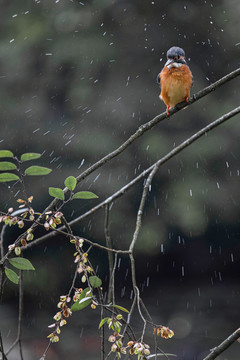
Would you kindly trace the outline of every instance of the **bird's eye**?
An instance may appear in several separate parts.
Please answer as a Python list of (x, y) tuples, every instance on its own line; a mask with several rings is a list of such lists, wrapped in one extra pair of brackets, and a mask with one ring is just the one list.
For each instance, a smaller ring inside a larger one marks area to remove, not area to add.
[(178, 61), (180, 59), (180, 55), (178, 55), (177, 57)]

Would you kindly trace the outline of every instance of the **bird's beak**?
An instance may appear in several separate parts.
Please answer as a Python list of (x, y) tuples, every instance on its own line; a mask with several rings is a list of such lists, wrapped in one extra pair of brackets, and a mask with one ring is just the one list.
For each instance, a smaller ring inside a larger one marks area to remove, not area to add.
[(167, 66), (175, 62), (173, 59), (168, 59), (166, 63), (165, 62), (165, 66)]

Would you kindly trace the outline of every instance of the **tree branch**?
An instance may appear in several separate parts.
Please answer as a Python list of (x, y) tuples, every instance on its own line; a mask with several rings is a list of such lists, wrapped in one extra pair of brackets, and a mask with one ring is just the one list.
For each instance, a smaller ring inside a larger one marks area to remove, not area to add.
[(202, 360), (212, 360), (222, 353), (229, 347), (237, 340), (240, 338), (240, 328), (239, 328), (219, 345), (213, 349), (209, 350), (211, 351), (209, 355)]

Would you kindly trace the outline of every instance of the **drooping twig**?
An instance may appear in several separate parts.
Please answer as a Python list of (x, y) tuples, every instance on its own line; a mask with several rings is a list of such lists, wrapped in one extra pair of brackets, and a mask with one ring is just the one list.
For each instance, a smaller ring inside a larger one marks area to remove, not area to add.
[[(132, 240), (129, 247), (130, 255), (129, 254), (131, 265), (132, 283), (134, 294), (135, 294), (131, 309), (128, 316), (128, 321), (126, 322), (130, 323), (131, 318), (136, 302), (138, 307), (139, 313), (144, 323), (141, 342), (143, 338), (145, 331), (146, 325), (146, 321), (141, 312), (140, 305), (140, 299), (139, 290), (137, 284), (136, 277), (135, 264), (135, 260), (133, 254), (134, 247), (138, 238), (141, 226), (142, 221), (142, 217), (145, 204), (148, 190), (152, 180), (155, 174), (159, 167), (159, 166), (160, 165), (156, 164), (149, 175), (143, 189), (142, 195), (137, 215), (135, 230), (133, 236)], [(124, 331), (125, 332), (126, 331), (126, 327)]]
[(210, 351), (211, 351), (209, 355), (202, 360), (212, 360), (222, 353), (228, 348), (237, 340), (240, 338), (240, 328), (239, 328), (219, 345)]

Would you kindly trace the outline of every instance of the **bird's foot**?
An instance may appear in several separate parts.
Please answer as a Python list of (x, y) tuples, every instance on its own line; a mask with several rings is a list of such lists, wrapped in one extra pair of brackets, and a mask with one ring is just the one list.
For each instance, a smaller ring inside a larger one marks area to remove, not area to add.
[(167, 106), (167, 111), (166, 109), (167, 115), (168, 116), (170, 116), (169, 112), (169, 108), (171, 107)]

